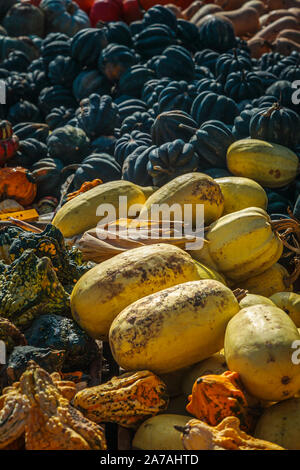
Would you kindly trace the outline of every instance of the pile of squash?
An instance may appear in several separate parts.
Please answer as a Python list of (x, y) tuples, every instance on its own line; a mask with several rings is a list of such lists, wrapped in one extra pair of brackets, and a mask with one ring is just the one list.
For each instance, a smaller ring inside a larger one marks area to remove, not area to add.
[[(68, 0), (0, 1), (0, 79), (6, 90), (6, 103), (0, 105), (0, 214), (30, 208), (49, 212), (50, 223), (43, 233), (29, 224), (25, 233), (17, 227), (0, 228), (0, 282), (16, 294), (26, 275), (22, 297), (41, 290), (43, 298), (37, 307), (29, 305), (9, 312), (10, 298), (0, 295), (0, 338), (8, 346), (8, 365), (0, 369), (0, 448), (39, 449), (32, 407), (38, 406), (43, 419), (40, 432), (48, 449), (106, 449), (103, 424), (113, 423), (128, 429), (131, 448), (145, 450), (300, 449), (300, 370), (296, 351), (300, 340), (300, 177), (300, 99), (298, 83), (300, 79), (299, 0), (195, 1), (187, 8), (156, 5), (142, 12), (142, 19), (128, 24), (121, 21), (91, 25), (87, 11), (92, 3)], [(169, 231), (161, 228), (162, 220), (156, 221), (156, 235), (144, 238), (145, 230), (155, 226), (149, 216), (154, 205), (179, 206), (183, 215), (189, 205), (192, 227), (198, 226), (200, 204), (204, 211), (202, 241), (195, 249), (186, 237), (178, 235), (173, 219)], [(32, 397), (42, 384), (66, 411), (65, 421), (55, 407), (62, 435), (78, 431), (74, 440), (48, 439), (48, 409), (43, 400), (35, 405)], [(89, 377), (97, 358), (101, 341), (115, 376), (106, 372), (101, 384)], [(118, 227), (127, 228), (129, 235), (117, 237), (105, 214), (97, 209), (102, 203), (113, 206)], [(47, 296), (53, 310), (47, 313), (45, 306)], [(16, 404), (23, 402), (24, 420)], [(62, 308), (54, 310), (63, 292)], [(126, 197), (126, 207), (120, 205), (120, 196)], [(139, 237), (129, 236), (138, 227)], [(38, 284), (39, 275), (48, 282)], [(6, 423), (7, 412), (14, 418)]]

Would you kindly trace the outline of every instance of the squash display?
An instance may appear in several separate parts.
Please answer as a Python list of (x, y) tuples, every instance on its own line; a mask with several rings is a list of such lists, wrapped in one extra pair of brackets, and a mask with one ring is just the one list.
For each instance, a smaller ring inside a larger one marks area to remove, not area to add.
[[(152, 293), (180, 283), (198, 279), (197, 269), (191, 257), (181, 249), (167, 244), (158, 244), (138, 248), (125, 252), (99, 264), (84, 275), (76, 285), (71, 295), (71, 307), (73, 316), (80, 326), (93, 337), (107, 339), (110, 326), (115, 317), (126, 307), (141, 298)], [(73, 201), (83, 196), (76, 197)]]
[(230, 321), (227, 325), (224, 344), (225, 356), (229, 369), (238, 372), (245, 389), (254, 396), (267, 401), (281, 401), (292, 397), (300, 388), (300, 375), (299, 366), (294, 363), (291, 358), (293, 352), (292, 345), (294, 341), (300, 341), (300, 336), (296, 326), (284, 311), (275, 306), (261, 305), (255, 305), (241, 310)]
[(224, 336), (227, 323), (239, 310), (238, 302), (231, 290), (219, 282), (212, 280), (203, 280), (183, 283), (142, 298), (125, 308), (114, 320), (109, 331), (109, 340), (113, 355), (118, 364), (126, 370), (149, 369), (158, 374), (170, 372), (191, 365), (216, 353), (223, 347)]
[(279, 188), (284, 186), (291, 182), (296, 178), (298, 165), (298, 158), (296, 154), (286, 147), (273, 143), (255, 139), (244, 139), (236, 142), (231, 145), (227, 152), (227, 163), (229, 171), (236, 176), (243, 176), (255, 180), (263, 186), (271, 188)]

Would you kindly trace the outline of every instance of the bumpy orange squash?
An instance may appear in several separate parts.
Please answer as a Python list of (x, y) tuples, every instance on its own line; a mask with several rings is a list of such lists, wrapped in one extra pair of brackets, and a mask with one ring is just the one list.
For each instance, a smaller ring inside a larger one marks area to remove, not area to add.
[(240, 387), (239, 378), (239, 374), (235, 372), (227, 371), (220, 375), (207, 375), (198, 378), (193, 385), (192, 394), (188, 396), (189, 402), (185, 409), (197, 418), (204, 421), (209, 424), (214, 426), (221, 422), (226, 416), (235, 416), (239, 418), (241, 425), (241, 429), (248, 429), (249, 425), (247, 411), (247, 402), (244, 394)]
[(114, 377), (106, 383), (79, 391), (74, 398), (74, 406), (78, 408), (88, 419), (97, 423), (106, 422), (117, 423), (128, 428), (135, 428), (146, 419), (166, 409), (168, 405), (169, 399), (167, 395), (167, 387), (163, 381), (151, 372), (147, 371), (141, 371), (134, 373), (126, 373), (118, 377)]

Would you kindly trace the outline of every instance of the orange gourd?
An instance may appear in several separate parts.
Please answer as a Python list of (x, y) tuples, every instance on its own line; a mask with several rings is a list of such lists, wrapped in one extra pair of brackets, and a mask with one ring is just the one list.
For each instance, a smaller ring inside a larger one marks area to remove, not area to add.
[(239, 418), (242, 429), (248, 429), (250, 425), (247, 410), (248, 404), (239, 381), (239, 374), (235, 372), (227, 371), (220, 375), (206, 375), (198, 378), (193, 385), (192, 394), (188, 396), (189, 402), (185, 409), (197, 418), (213, 426), (217, 425), (225, 418), (229, 416), (235, 416)]
[(27, 206), (31, 204), (34, 200), (36, 196), (37, 190), (37, 186), (35, 182), (34, 177), (29, 171), (21, 167), (17, 167), (13, 168), (8, 167), (6, 168), (0, 168), (0, 199), (13, 199), (23, 206)]

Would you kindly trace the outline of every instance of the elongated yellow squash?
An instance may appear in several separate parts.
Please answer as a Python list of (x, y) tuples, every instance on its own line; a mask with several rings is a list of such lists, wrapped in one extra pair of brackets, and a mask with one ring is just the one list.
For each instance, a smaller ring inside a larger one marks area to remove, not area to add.
[(183, 282), (199, 279), (198, 271), (195, 262), (186, 252), (175, 246), (166, 244), (155, 244), (129, 250), (99, 264), (83, 275), (74, 287), (71, 297), (71, 308), (73, 316), (80, 326), (94, 338), (107, 339), (110, 326), (115, 317), (126, 307), (137, 300), (152, 293)]
[(285, 312), (277, 307), (266, 305), (256, 305), (241, 310), (238, 314), (229, 321), (226, 330), (224, 346), (225, 356), (229, 369), (238, 373), (247, 391), (254, 396), (263, 400), (272, 401), (281, 401), (293, 396), (300, 388), (300, 367), (292, 362), (292, 355), (294, 351), (292, 345), (294, 341), (300, 341), (300, 335), (295, 325)]
[(72, 199), (61, 207), (55, 216), (52, 223), (59, 229), (65, 237), (72, 237), (97, 226), (97, 225), (106, 214), (102, 211), (102, 215), (97, 215), (97, 209), (102, 204), (110, 204), (116, 210), (116, 219), (120, 218), (119, 207), (119, 196), (126, 197), (127, 201), (124, 205), (124, 209), (127, 210), (129, 206), (136, 204), (142, 205), (145, 202), (146, 198), (140, 187), (130, 182), (121, 180), (123, 181), (115, 181), (103, 184), (89, 190)]
[[(283, 245), (277, 234), (272, 230), (271, 221), (267, 213), (262, 208), (251, 207), (223, 216), (218, 220), (211, 224), (206, 234), (208, 244), (204, 244), (204, 251), (208, 252), (214, 264), (213, 268), (224, 275), (228, 279), (241, 281), (264, 271), (274, 264), (280, 258), (283, 249)], [(201, 249), (197, 254), (196, 250), (190, 254), (195, 258), (201, 261)], [(205, 258), (209, 264), (208, 256), (206, 254)]]
[(231, 176), (218, 178), (215, 179), (221, 188), (222, 193), (224, 197), (224, 208), (223, 215), (244, 209), (250, 207), (259, 207), (266, 210), (268, 201), (267, 195), (262, 186), (252, 179), (243, 177)]
[(235, 287), (239, 287), (249, 291), (249, 293), (259, 295), (266, 297), (269, 297), (278, 292), (289, 292), (293, 290), (293, 286), (290, 280), (290, 276), (288, 272), (285, 267), (278, 263), (275, 263), (269, 268), (265, 271), (249, 278), (245, 280), (237, 281)]
[(241, 176), (253, 179), (265, 187), (274, 188), (282, 187), (288, 184), (296, 178), (298, 165), (299, 164), (297, 155), (289, 149), (280, 145), (256, 139), (243, 139), (233, 143), (228, 149), (227, 154), (227, 165), (230, 172), (236, 176)]
[[(224, 199), (219, 185), (209, 176), (201, 173), (193, 172), (175, 178), (154, 192), (146, 201), (141, 211), (140, 218), (153, 218), (153, 213), (155, 205), (165, 205), (170, 208), (173, 204), (177, 204), (182, 214), (182, 220), (185, 213), (187, 216), (189, 208), (183, 207), (187, 204), (191, 205), (191, 212), (192, 220), (187, 221), (195, 225), (197, 214), (196, 205), (204, 205), (204, 213), (205, 225), (209, 224), (220, 217), (223, 211), (224, 203)], [(178, 218), (175, 214), (174, 219)]]
[(148, 369), (158, 374), (170, 372), (191, 365), (204, 359), (219, 351), (223, 346), (225, 329), (228, 322), (239, 310), (239, 304), (232, 291), (217, 280), (199, 280), (185, 283), (169, 288), (148, 296), (130, 305), (117, 316), (111, 326), (109, 334), (109, 340), (113, 356), (119, 365), (126, 370), (139, 370)]

